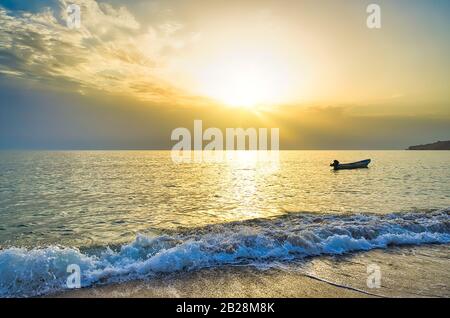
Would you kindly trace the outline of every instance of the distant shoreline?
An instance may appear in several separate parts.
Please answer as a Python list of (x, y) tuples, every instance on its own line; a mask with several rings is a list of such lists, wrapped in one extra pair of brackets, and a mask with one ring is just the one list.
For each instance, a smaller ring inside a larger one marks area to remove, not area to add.
[(450, 140), (446, 141), (438, 141), (433, 143), (420, 145), (411, 146), (406, 149), (409, 150), (450, 150)]

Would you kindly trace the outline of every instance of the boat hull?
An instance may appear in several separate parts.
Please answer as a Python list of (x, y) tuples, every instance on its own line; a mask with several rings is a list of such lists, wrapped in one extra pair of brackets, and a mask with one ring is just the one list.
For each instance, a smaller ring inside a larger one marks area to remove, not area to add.
[(336, 166), (334, 166), (334, 170), (348, 170), (353, 169), (368, 168), (368, 164), (372, 161), (369, 159), (365, 159), (367, 160), (364, 160), (352, 163), (340, 164)]

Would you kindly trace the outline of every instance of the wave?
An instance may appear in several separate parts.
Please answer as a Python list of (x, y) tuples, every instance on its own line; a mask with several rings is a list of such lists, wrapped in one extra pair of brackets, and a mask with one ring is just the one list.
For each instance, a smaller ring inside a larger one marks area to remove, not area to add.
[(83, 252), (76, 248), (53, 246), (32, 249), (18, 248), (9, 248), (0, 251), (0, 297), (23, 297), (41, 295), (66, 289), (67, 271), (68, 264), (77, 264), (81, 270), (81, 286), (85, 287), (100, 284), (147, 278), (157, 275), (225, 265), (249, 265), (266, 267), (276, 262), (293, 260), (322, 255), (336, 255), (397, 245), (441, 244), (450, 243), (450, 209), (431, 212), (394, 213), (385, 215), (365, 214), (346, 215), (326, 214), (292, 213), (272, 219), (260, 219), (216, 225), (167, 233), (153, 237), (138, 235), (134, 241), (129, 244), (114, 248), (108, 247)]

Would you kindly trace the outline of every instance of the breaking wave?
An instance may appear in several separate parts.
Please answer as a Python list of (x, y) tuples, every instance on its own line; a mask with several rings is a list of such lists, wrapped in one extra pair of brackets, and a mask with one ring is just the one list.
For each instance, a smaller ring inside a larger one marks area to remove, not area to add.
[(151, 237), (139, 234), (133, 242), (119, 247), (108, 247), (82, 252), (78, 249), (58, 246), (31, 249), (19, 248), (9, 248), (0, 251), (0, 297), (23, 297), (40, 295), (65, 289), (68, 275), (67, 268), (69, 264), (77, 264), (81, 270), (81, 286), (85, 287), (100, 284), (146, 278), (167, 273), (195, 270), (202, 268), (229, 265), (243, 265), (266, 266), (278, 261), (287, 261), (322, 255), (336, 255), (397, 245), (441, 244), (450, 243), (450, 209), (431, 212), (397, 213), (384, 215), (366, 214), (342, 215), (291, 213), (281, 217), (229, 223), (173, 232)]

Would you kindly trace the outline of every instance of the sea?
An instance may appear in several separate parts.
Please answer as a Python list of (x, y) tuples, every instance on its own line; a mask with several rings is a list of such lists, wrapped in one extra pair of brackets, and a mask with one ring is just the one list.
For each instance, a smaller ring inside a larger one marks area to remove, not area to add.
[[(450, 297), (450, 151), (361, 151), (282, 151), (268, 159), (256, 151), (232, 151), (218, 160), (198, 160), (175, 162), (170, 151), (0, 151), (0, 297), (30, 297), (56, 294), (68, 289), (69, 266), (74, 264), (79, 268), (80, 288), (89, 288), (132, 281), (146, 281), (172, 275), (188, 275), (205, 269), (250, 268), (255, 275), (271, 270), (308, 276), (332, 284), (383, 297)], [(335, 158), (343, 163), (371, 158), (372, 162), (367, 169), (333, 171), (329, 165)]]

